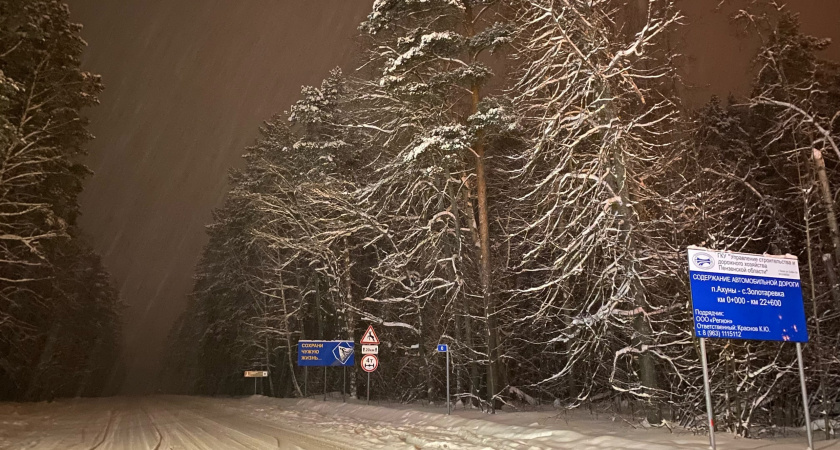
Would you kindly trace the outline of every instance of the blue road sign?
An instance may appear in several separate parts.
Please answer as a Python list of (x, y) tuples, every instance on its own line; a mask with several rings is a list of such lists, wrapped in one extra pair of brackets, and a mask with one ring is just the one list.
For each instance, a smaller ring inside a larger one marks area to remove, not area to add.
[(298, 366), (354, 366), (354, 341), (324, 341), (302, 340), (297, 343), (298, 355), (297, 362)]
[(448, 350), (448, 345), (446, 344), (438, 344), (437, 347), (437, 352), (447, 352)]
[(703, 338), (719, 338), (778, 341), (808, 342), (808, 335), (797, 259), (791, 255), (786, 257), (715, 251), (693, 247), (688, 249), (690, 283), (695, 329), (695, 336)]

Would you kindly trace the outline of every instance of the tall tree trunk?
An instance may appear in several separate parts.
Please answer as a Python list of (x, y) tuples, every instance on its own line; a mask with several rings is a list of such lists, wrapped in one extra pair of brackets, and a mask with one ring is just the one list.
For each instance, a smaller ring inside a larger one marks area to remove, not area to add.
[(416, 313), (418, 316), (419, 345), (420, 358), (425, 372), (425, 378), (427, 401), (430, 404), (434, 401), (435, 395), (433, 371), (427, 347), (427, 334), (424, 321), (424, 309), (419, 300), (415, 303)]
[[(472, 149), (475, 153), (476, 187), (478, 206), (478, 218), (480, 245), (480, 276), (486, 326), (486, 338), (488, 362), (487, 369), (487, 399), (490, 404), (490, 411), (495, 413), (495, 396), (497, 392), (498, 373), (496, 351), (497, 351), (498, 333), (496, 321), (496, 306), (491, 284), (492, 268), (490, 257), (489, 218), (487, 200), (487, 181), (485, 163), (485, 146), (483, 134), (479, 131)], [(471, 87), (471, 97), (470, 116), (478, 112), (478, 108), (481, 97), (479, 84), (475, 81)], [(474, 20), (471, 3), (465, 1), (467, 37), (475, 36)], [(476, 63), (476, 54), (472, 52), (469, 56), (470, 63)]]
[[(470, 358), (471, 360), (469, 364), (470, 388), (470, 392), (472, 396), (470, 400), (471, 404), (474, 404), (474, 400), (478, 398), (481, 386), (481, 382), (478, 365)], [(468, 346), (470, 352), (475, 353), (474, 348), (474, 341), (472, 329), (471, 309), (467, 306), (464, 317), (465, 321), (465, 340)]]
[(825, 163), (820, 151), (814, 148), (813, 152), (814, 162), (815, 162), (819, 185), (826, 213), (826, 217), (832, 242), (834, 249), (834, 256), (835, 262), (840, 261), (840, 232), (834, 208), (833, 195), (832, 195), (826, 171)]
[[(460, 206), (459, 208), (460, 189), (455, 189), (449, 166), (446, 167), (446, 178), (447, 194), (450, 200), (450, 208), (453, 215), (453, 222), (455, 237), (455, 241), (451, 253), (453, 260), (450, 266), (450, 276), (453, 282), (460, 284), (459, 274), (457, 269), (463, 261), (463, 253), (462, 239)], [(467, 308), (466, 302), (468, 301), (467, 297), (463, 295), (462, 287), (458, 285), (458, 295), (463, 301), (459, 302), (457, 297), (454, 301), (453, 315), (454, 317), (455, 338), (457, 343), (462, 344), (464, 343), (463, 331), (461, 327), (461, 316)], [(452, 355), (455, 372), (455, 392), (460, 395), (463, 391), (463, 363), (466, 359), (461, 356), (463, 352), (459, 352), (457, 355)]]
[(275, 397), (274, 388), (272, 377), (274, 372), (271, 366), (270, 357), (271, 351), (269, 346), (270, 342), (267, 332), (264, 339), (265, 351), (265, 367), (269, 374), (268, 380), (269, 382), (269, 390), (270, 396)]
[(322, 340), (324, 339), (324, 326), (322, 304), (321, 300), (320, 281), (320, 275), (316, 272), (314, 276), (315, 290), (315, 302), (317, 329), (317, 339)]
[(102, 346), (102, 337), (96, 337), (94, 344), (93, 349), (89, 354), (87, 360), (87, 366), (81, 381), (77, 388), (75, 396), (81, 398), (84, 394), (90, 381), (91, 376), (96, 369), (95, 365), (97, 360), (97, 356)]
[[(271, 396), (274, 396), (274, 392), (272, 380), (273, 371), (270, 364), (270, 354), (269, 323), (268, 319), (271, 297), (267, 295), (261, 295), (263, 302), (262, 308), (263, 310), (263, 325), (262, 329), (263, 334), (264, 356), (264, 369), (269, 372), (269, 384)], [(260, 380), (261, 393), (264, 394), (264, 389), (263, 380)]]
[(834, 208), (834, 204), (833, 197), (828, 179), (824, 160), (819, 150), (813, 149), (813, 155), (817, 176), (818, 185), (820, 189), (821, 197), (825, 213), (834, 252), (834, 257), (830, 254), (824, 254), (822, 258), (826, 269), (826, 273), (830, 283), (831, 294), (835, 303), (835, 307), (840, 311), (840, 286), (836, 272), (836, 265), (840, 260), (840, 232)]
[(822, 255), (822, 259), (830, 287), (830, 292), (836, 309), (840, 311), (840, 278), (839, 280), (835, 269), (836, 263), (830, 253), (826, 253)]
[[(822, 340), (816, 293), (816, 287), (813, 263), (813, 258), (811, 245), (810, 210), (808, 203), (807, 197), (803, 195), (805, 210), (805, 215), (806, 247), (807, 253), (811, 303), (815, 325), (815, 343), (817, 347), (817, 351), (815, 352), (820, 373), (820, 390), (823, 400), (826, 440), (831, 439), (831, 430), (830, 409), (826, 389), (826, 372), (822, 357)], [(832, 290), (832, 294), (836, 291)]]
[[(280, 295), (283, 311), (283, 322), (287, 355), (287, 360), (291, 377), (292, 384), (294, 388), (295, 392), (298, 397), (303, 397), (301, 390), (296, 378), (291, 339), (291, 330), (289, 324), (289, 316), (283, 275), (282, 268), (279, 272)], [(272, 389), (272, 396), (273, 394), (273, 387)]]
[[(42, 399), (42, 394), (36, 394), (37, 391), (41, 390), (40, 381), (43, 374), (47, 369), (49, 362), (53, 360), (54, 351), (60, 332), (60, 325), (54, 325), (51, 329), (39, 358), (39, 361), (36, 367), (25, 395), (25, 399), (32, 401)], [(50, 392), (49, 396), (53, 396)]]
[[(463, 188), (461, 191), (462, 200), (464, 205), (464, 218), (470, 231), (469, 236), (470, 236), (473, 248), (478, 249), (481, 247), (477, 223), (475, 219), (476, 215), (472, 200), (470, 195), (472, 188), (467, 177), (462, 177)], [(464, 320), (464, 338), (470, 352), (475, 353), (474, 347), (473, 330), (473, 308), (470, 302), (470, 297), (464, 296), (465, 301), (463, 305), (462, 312)], [(480, 379), (479, 368), (475, 361), (475, 358), (472, 356), (467, 358), (467, 363), (470, 380), (470, 392), (474, 397), (470, 398), (471, 405), (478, 397), (481, 384)], [(463, 247), (460, 252), (464, 252)]]
[[(344, 262), (346, 267), (344, 280), (346, 293), (346, 303), (344, 307), (346, 330), (345, 338), (354, 341), (355, 321), (350, 307), (353, 303), (352, 285), (352, 275), (351, 271), (352, 263), (348, 241), (345, 237), (344, 242)], [(358, 398), (356, 378), (355, 375), (355, 365), (350, 371), (350, 384), (349, 388), (351, 398)]]
[[(451, 354), (454, 372), (455, 382), (455, 393), (459, 395), (463, 392), (463, 358), (460, 356), (462, 352), (458, 352), (457, 354)], [(461, 329), (461, 324), (460, 313), (457, 309), (454, 314), (454, 322), (456, 342), (463, 343), (463, 333)]]
[[(640, 349), (638, 360), (639, 377), (641, 385), (648, 391), (655, 391), (658, 387), (655, 363), (650, 352), (643, 349), (653, 342), (651, 329), (645, 313), (646, 305), (643, 288), (638, 272), (638, 264), (635, 257), (636, 241), (633, 230), (638, 221), (631, 206), (630, 192), (627, 180), (627, 169), (623, 149), (613, 146), (611, 164), (613, 191), (617, 193), (619, 197), (617, 208), (620, 219), (619, 231), (622, 237), (622, 243), (625, 247), (625, 259), (624, 266), (626, 274), (629, 279), (630, 287), (628, 295), (638, 312), (632, 323), (635, 336), (632, 340), (632, 345)], [(646, 407), (646, 415), (649, 422), (656, 424), (661, 422), (661, 416), (658, 406), (648, 401)]]

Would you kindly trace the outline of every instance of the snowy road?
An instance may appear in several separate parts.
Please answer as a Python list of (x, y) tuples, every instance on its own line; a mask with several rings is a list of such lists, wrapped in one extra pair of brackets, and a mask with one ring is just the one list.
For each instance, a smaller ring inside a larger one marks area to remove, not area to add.
[[(215, 449), (348, 448), (345, 444), (302, 432), (303, 427), (290, 420), (270, 421), (230, 408), (228, 403), (236, 401), (191, 397), (139, 397), (59, 402), (49, 405), (22, 405), (17, 415), (24, 419), (5, 424), (0, 432), (0, 448), (75, 449)], [(27, 415), (29, 408), (36, 410)]]
[[(216, 398), (169, 396), (62, 400), (50, 403), (24, 404), (0, 403), (0, 448), (5, 449), (304, 449), (408, 449), (426, 448), (447, 449), (638, 449), (652, 450), (707, 448), (706, 437), (684, 432), (660, 430), (636, 430), (617, 421), (560, 415), (555, 411), (511, 413), (488, 416), (475, 411), (458, 410), (454, 416), (441, 415), (435, 410), (420, 410), (402, 407), (391, 408), (309, 400), (275, 399), (263, 397), (238, 398)], [(719, 449), (804, 449), (801, 438), (776, 441), (742, 440), (721, 435)], [(840, 446), (819, 443), (817, 449), (836, 449)]]

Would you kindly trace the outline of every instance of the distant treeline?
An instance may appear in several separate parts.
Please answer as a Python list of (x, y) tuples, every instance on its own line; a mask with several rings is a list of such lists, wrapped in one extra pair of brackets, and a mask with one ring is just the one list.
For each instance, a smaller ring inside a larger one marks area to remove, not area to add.
[(80, 26), (71, 22), (67, 5), (57, 0), (0, 0), (0, 399), (39, 400), (61, 396), (100, 395), (108, 383), (117, 360), (120, 341), (120, 303), (115, 289), (97, 254), (82, 240), (76, 222), (79, 214), (78, 197), (89, 170), (79, 162), (84, 146), (92, 137), (87, 130), (87, 121), (79, 111), (95, 104), (102, 87), (99, 76), (80, 70), (80, 57), (85, 45), (79, 34)]
[[(670, 40), (683, 21), (673, 1), (563, 0), (378, 0), (360, 28), (364, 60), (353, 79), (336, 70), (318, 87), (306, 87), (290, 110), (267, 121), (256, 145), (247, 149), (245, 169), (231, 173), (229, 196), (214, 216), (188, 309), (174, 329), (166, 376), (173, 391), (210, 394), (250, 393), (253, 386), (242, 379), (243, 369), (269, 369), (266, 393), (277, 396), (302, 396), (302, 371), (295, 363), (298, 339), (356, 339), (372, 323), (383, 341), (372, 396), (404, 401), (442, 401), (445, 359), (434, 352), (436, 343), (449, 343), (453, 358), (455, 395), (465, 403), (491, 410), (537, 400), (572, 407), (590, 402), (613, 402), (619, 411), (642, 410), (652, 424), (667, 420), (704, 428), (704, 404), (698, 342), (693, 336), (686, 254), (688, 244), (745, 252), (797, 255), (800, 263), (811, 337), (805, 353), (813, 419), (840, 415), (840, 288), (837, 281), (840, 241), (835, 213), (840, 176), (840, 68), (816, 56), (829, 42), (801, 34), (796, 17), (774, 9), (742, 11), (733, 21), (761, 38), (750, 95), (721, 102), (715, 98), (695, 112), (682, 105), (678, 61), (680, 49)], [(708, 343), (718, 426), (743, 435), (757, 434), (759, 425), (803, 425), (793, 346), (769, 342), (715, 340)], [(349, 377), (348, 388), (353, 395), (365, 395), (358, 370)], [(340, 389), (341, 372), (328, 373), (329, 390)], [(309, 392), (322, 389), (321, 375), (309, 376)]]

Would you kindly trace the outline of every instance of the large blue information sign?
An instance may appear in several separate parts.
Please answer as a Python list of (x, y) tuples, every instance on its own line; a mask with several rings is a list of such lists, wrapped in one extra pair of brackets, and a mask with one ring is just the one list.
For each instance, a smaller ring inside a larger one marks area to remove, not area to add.
[(298, 353), (297, 362), (298, 366), (354, 366), (354, 341), (332, 341), (300, 340), (297, 347)]
[(806, 342), (808, 337), (797, 258), (790, 256), (773, 256), (726, 252), (690, 247), (688, 251), (691, 293), (696, 337)]

